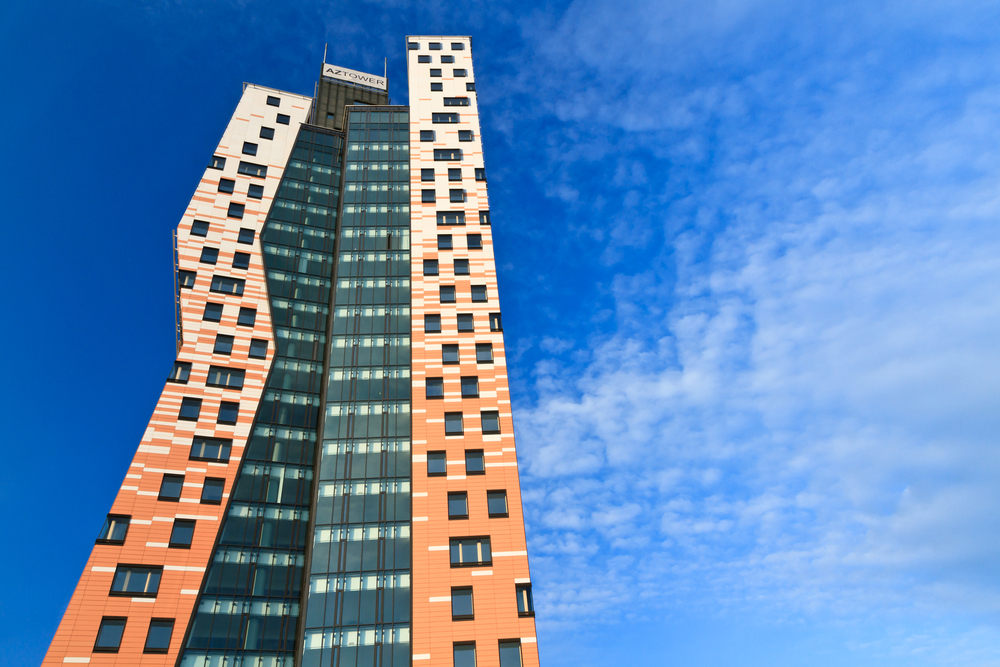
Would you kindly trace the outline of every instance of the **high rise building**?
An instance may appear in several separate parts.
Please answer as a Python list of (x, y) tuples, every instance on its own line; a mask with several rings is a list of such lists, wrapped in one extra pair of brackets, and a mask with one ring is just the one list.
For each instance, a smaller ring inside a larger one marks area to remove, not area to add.
[(43, 664), (140, 665), (199, 667), (535, 666), (538, 658), (472, 54), (469, 37), (421, 36), (406, 38), (410, 106), (390, 106), (386, 78), (324, 64), (314, 97), (248, 85), (175, 232), (177, 358)]

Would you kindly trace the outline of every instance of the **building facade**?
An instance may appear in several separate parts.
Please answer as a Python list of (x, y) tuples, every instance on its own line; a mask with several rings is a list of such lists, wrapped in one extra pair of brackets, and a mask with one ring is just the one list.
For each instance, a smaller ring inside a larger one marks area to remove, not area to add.
[(538, 656), (473, 64), (470, 37), (422, 36), (406, 38), (410, 106), (390, 106), (385, 78), (324, 64), (314, 98), (248, 84), (175, 234), (178, 356), (43, 664), (143, 665), (196, 667), (535, 666)]

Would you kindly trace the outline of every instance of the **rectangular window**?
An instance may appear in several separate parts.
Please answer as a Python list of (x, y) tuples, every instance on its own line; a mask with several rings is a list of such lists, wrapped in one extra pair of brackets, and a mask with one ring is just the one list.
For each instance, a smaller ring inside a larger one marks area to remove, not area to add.
[(434, 149), (434, 160), (439, 161), (456, 161), (461, 160), (461, 151), (458, 149)]
[(485, 170), (484, 168), (475, 168), (475, 181), (481, 181), (485, 182), (487, 180)]
[(425, 395), (427, 399), (432, 399), (443, 398), (444, 393), (443, 390), (443, 378), (426, 378), (426, 393)]
[(237, 389), (242, 388), (245, 375), (245, 371), (241, 369), (237, 369), (215, 366), (210, 366), (209, 372), (206, 381), (206, 386), (213, 386)]
[(473, 599), (473, 591), (472, 587), (456, 587), (451, 589), (452, 612), (453, 620), (470, 620), (474, 618)]
[(217, 263), (219, 250), (217, 248), (203, 247), (200, 257), (200, 263), (204, 263), (213, 265)]
[(420, 130), (420, 142), (430, 142), (434, 141), (434, 130)]
[(468, 518), (468, 505), (467, 492), (454, 492), (448, 493), (448, 507), (449, 519), (464, 519)]
[(232, 440), (216, 438), (200, 437), (194, 437), (190, 453), (189, 459), (194, 460), (202, 460), (224, 462), (229, 460), (232, 446)]
[(113, 596), (131, 596), (156, 597), (162, 573), (162, 567), (119, 565), (116, 569), (110, 593)]
[(458, 69), (458, 68), (453, 70), (453, 77), (460, 78), (466, 77), (467, 75), (467, 70), (465, 69)]
[(281, 124), (290, 125), (290, 116), (283, 114), (276, 114), (276, 123)]
[(238, 168), (238, 173), (254, 177), (266, 177), (267, 171), (267, 166), (241, 161)]
[(472, 285), (472, 302), (488, 302), (487, 293), (487, 287), (484, 285)]
[(469, 142), (473, 141), (473, 135), (471, 130), (459, 130), (458, 135), (460, 142)]
[(479, 211), (479, 220), (481, 225), (487, 226), (491, 226), (490, 217), (490, 213), (488, 209), (484, 211)]
[(210, 225), (207, 221), (203, 221), (195, 220), (192, 225), (190, 233), (193, 236), (206, 237), (209, 230)]
[(489, 537), (457, 539), (450, 539), (450, 554), (452, 567), (465, 566), (487, 565), (492, 563)]
[(250, 264), (250, 254), (241, 252), (235, 252), (232, 267), (238, 269), (248, 269)]
[(500, 433), (499, 415), (498, 411), (481, 411), (481, 418), (482, 432), (485, 434), (495, 434)]
[(183, 397), (178, 418), (179, 420), (190, 421), (197, 421), (199, 417), (202, 403), (202, 399), (189, 397)]
[(418, 63), (431, 63), (431, 56), (429, 55), (418, 55)]
[(442, 451), (435, 451), (427, 453), (427, 472), (428, 476), (442, 476), (447, 474), (447, 469), (446, 452)]
[(464, 50), (464, 43), (451, 43), (451, 50)]
[(479, 395), (478, 377), (474, 376), (461, 376), (461, 394), (463, 398), (470, 397), (478, 397)]
[(430, 76), (433, 77), (441, 77), (441, 69), (439, 68), (431, 68), (430, 71)]
[(231, 179), (222, 178), (218, 185), (218, 192), (227, 193), (231, 194), (234, 193), (235, 187), (235, 181)]
[(195, 528), (195, 521), (189, 520), (175, 519), (169, 541), (169, 548), (190, 548), (193, 541), (193, 536)]
[(477, 363), (492, 363), (493, 361), (492, 343), (476, 343), (476, 357)]
[(439, 250), (452, 250), (452, 235), (448, 234), (439, 234), (437, 237)]
[(240, 307), (237, 324), (240, 326), (254, 326), (257, 310), (252, 308)]
[(213, 353), (216, 354), (230, 355), (232, 351), (235, 336), (222, 334), (217, 334), (214, 346)]
[(127, 620), (125, 617), (103, 617), (99, 629), (93, 650), (96, 653), (118, 653)]
[[(450, 189), (449, 192), (450, 202), (455, 203), (463, 203), (465, 200), (465, 191), (462, 189)], [(460, 214), (462, 218), (462, 222), (464, 225), (464, 212)]]
[(408, 42), (408, 49), (411, 50), (418, 50), (419, 48), (419, 43), (410, 42), (409, 44)]
[(443, 91), (443, 84), (440, 82), (431, 82), (430, 86), (431, 92), (439, 92)]
[(439, 291), (439, 297), (440, 303), (454, 303), (456, 300), (456, 292), (454, 286), (440, 286)]
[(273, 96), (268, 96), (266, 101), (267, 105), (276, 107), (280, 106), (280, 98)]
[(461, 168), (449, 168), (448, 171), (448, 181), (461, 181), (462, 179)]
[(489, 317), (490, 325), (490, 330), (494, 332), (498, 332), (502, 331), (502, 321), (500, 313), (490, 313)]
[(169, 649), (174, 623), (174, 619), (160, 619), (155, 618), (151, 619), (144, 648), (144, 653), (167, 653)]
[(467, 237), (467, 247), (470, 249), (482, 249), (482, 234), (468, 234)]
[(191, 369), (191, 363), (176, 361), (173, 366), (170, 374), (166, 381), (186, 384), (189, 378)]
[(248, 155), (252, 156), (256, 156), (258, 147), (258, 144), (249, 142), (243, 142), (242, 153)]
[(203, 315), (203, 321), (220, 322), (223, 312), (223, 305), (211, 302), (207, 302)]
[(250, 184), (248, 187), (248, 198), (257, 199), (259, 200), (262, 199), (264, 193), (264, 189), (262, 185), (256, 184)]
[[(437, 225), (465, 225), (465, 213), (462, 211), (439, 211), (437, 214)], [(460, 202), (464, 201), (464, 190), (450, 190), (450, 202)]]
[(255, 232), (253, 229), (241, 228), (238, 236), (237, 243), (242, 244), (253, 244), (255, 239)]
[(442, 364), (455, 364), (459, 363), (459, 346), (456, 344), (444, 344), (442, 347)]
[(474, 318), (473, 314), (459, 314), (457, 318), (457, 326), (459, 332), (474, 332)]
[(454, 275), (469, 275), (469, 259), (455, 259), (454, 264)]
[(499, 642), (500, 663), (500, 667), (522, 667), (521, 654), (521, 644), (519, 640), (506, 640)]
[(454, 62), (454, 56), (448, 55), (442, 55), (440, 58), (441, 63), (446, 64), (453, 64)]
[(466, 475), (476, 475), (485, 474), (484, 459), (484, 450), (465, 450), (465, 457)]
[(463, 426), (462, 412), (450, 412), (445, 414), (445, 435), (462, 435), (464, 431)]
[(215, 275), (212, 280), (210, 291), (218, 293), (233, 295), (243, 295), (245, 284), (245, 280)]
[(438, 260), (423, 260), (423, 275), (428, 276), (435, 276), (439, 274)]
[(206, 478), (202, 489), (201, 504), (221, 504), (223, 497), (225, 483), (225, 479), (215, 478)]
[(533, 604), (530, 584), (518, 584), (516, 588), (518, 615), (522, 617), (527, 617), (534, 616)]
[(424, 316), (424, 325), (425, 333), (441, 333), (441, 318), (439, 314), (429, 314)]
[(453, 644), (453, 661), (454, 667), (476, 667), (476, 655), (474, 642), (464, 642)]
[(236, 424), (238, 419), (239, 409), (239, 402), (233, 402), (221, 401), (216, 423), (227, 424)]
[(466, 85), (466, 91), (474, 91), (476, 90), (474, 82), (467, 82)]
[(434, 203), (436, 196), (436, 191), (431, 189), (423, 189), (421, 195), (422, 193), (421, 203)]
[(508, 516), (507, 498), (505, 490), (487, 491), (488, 513), (489, 517), (504, 517)]
[(209, 168), (222, 170), (225, 166), (226, 158), (218, 156), (213, 155), (208, 166)]
[(124, 515), (108, 515), (102, 527), (96, 542), (104, 544), (122, 544), (126, 537), (130, 520), (130, 516)]
[(432, 113), (432, 123), (442, 123), (453, 124), (459, 122), (459, 115), (456, 113)]
[(241, 219), (244, 217), (245, 209), (245, 205), (237, 203), (231, 202), (229, 205), (227, 215), (232, 218)]
[(425, 182), (430, 181), (435, 181), (435, 176), (434, 169), (421, 168), (421, 180)]
[(264, 359), (267, 357), (268, 343), (266, 340), (258, 339), (252, 339), (248, 356), (251, 358)]
[(444, 106), (469, 106), (469, 97), (453, 97), (451, 98), (444, 98)]
[(184, 479), (184, 475), (179, 475), (165, 474), (161, 480), (161, 484), (157, 500), (175, 502), (179, 501), (182, 491)]
[(259, 134), (260, 138), (269, 140), (273, 140), (274, 136), (274, 128), (262, 127)]
[(430, 43), (429, 44), (429, 49), (432, 50), (441, 50), (441, 43), (438, 43), (432, 42)]

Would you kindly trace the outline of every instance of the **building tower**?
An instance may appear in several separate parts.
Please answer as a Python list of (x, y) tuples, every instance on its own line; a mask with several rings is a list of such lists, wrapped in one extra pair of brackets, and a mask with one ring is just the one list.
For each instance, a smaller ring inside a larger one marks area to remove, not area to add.
[(438, 667), (534, 667), (538, 657), (472, 56), (470, 37), (422, 36), (406, 38), (410, 106), (390, 106), (386, 78), (324, 64), (314, 98), (248, 84), (175, 233), (177, 359), (43, 663), (204, 667)]

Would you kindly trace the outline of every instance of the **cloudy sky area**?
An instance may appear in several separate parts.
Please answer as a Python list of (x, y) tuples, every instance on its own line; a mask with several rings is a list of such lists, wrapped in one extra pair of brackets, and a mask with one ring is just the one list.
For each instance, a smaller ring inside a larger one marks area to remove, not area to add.
[[(0, 501), (20, 509), (39, 486), (22, 472), (60, 462), (37, 512), (45, 531), (8, 516), (3, 525), (13, 544), (39, 544), (38, 560), (10, 547), (0, 558), (0, 652), (14, 665), (38, 664), (64, 608), (102, 516), (115, 493), (173, 356), (168, 239), (245, 81), (309, 94), (326, 41), (335, 64), (376, 72), (387, 55), (394, 103), (405, 103), (403, 34), (473, 34), (538, 617), (543, 665), (1000, 665), (1000, 423), (1000, 188), (1000, 8), (991, 3), (650, 2), (594, 0), (566, 3), (283, 3), (280, 10), (256, 3), (94, 3), (86, 8), (12, 5), (0, 11), (8, 69), (0, 77), (31, 104), (1, 111), (6, 126), (25, 129), (6, 139), (7, 170), (8, 286), (37, 274), (37, 286), (2, 295), (5, 312), (25, 327), (0, 334), (14, 356), (3, 409), (11, 442), (31, 442), (0, 475)], [(53, 191), (52, 164), (60, 159), (74, 182)], [(95, 447), (109, 453), (100, 466), (87, 460)], [(53, 382), (73, 400), (51, 401)], [(93, 360), (121, 359), (113, 369)]]

